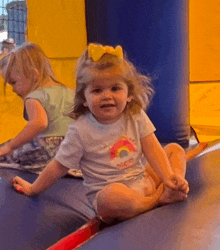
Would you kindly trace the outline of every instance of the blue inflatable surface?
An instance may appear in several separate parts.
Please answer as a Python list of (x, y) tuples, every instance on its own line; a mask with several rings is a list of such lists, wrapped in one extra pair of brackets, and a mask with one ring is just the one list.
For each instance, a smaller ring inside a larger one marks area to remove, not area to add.
[[(220, 149), (203, 155), (192, 160), (187, 165), (187, 173), (186, 177), (189, 183), (190, 189), (189, 198), (185, 201), (160, 207), (131, 219), (106, 228), (101, 231), (78, 249), (84, 250), (100, 249), (104, 250), (115, 249), (121, 250), (134, 249), (152, 250), (159, 249), (169, 250), (171, 249), (186, 250), (208, 250), (206, 249), (218, 250), (220, 246), (220, 178)], [(6, 179), (2, 177), (0, 181), (0, 241), (1, 245), (0, 249), (9, 250), (34, 250), (32, 249), (44, 250), (57, 242), (64, 237), (72, 233), (95, 215), (88, 202), (85, 195), (85, 188), (83, 187), (81, 179), (63, 178), (59, 181), (51, 188), (36, 198), (30, 198), (18, 193), (14, 190)], [(13, 170), (6, 169), (0, 171), (0, 176), (11, 176), (18, 175), (30, 181), (35, 181), (36, 175), (24, 173)]]
[[(64, 178), (60, 180), (49, 190), (37, 197), (33, 198), (28, 197), (22, 194), (17, 193), (6, 179), (2, 177), (0, 181), (0, 249), (9, 250), (34, 250), (45, 249), (57, 242), (57, 241), (73, 232), (81, 226), (87, 221), (95, 216), (95, 214), (85, 196), (85, 188), (82, 184), (82, 179)], [(36, 175), (8, 169), (0, 169), (0, 176), (10, 176), (11, 177), (17, 175), (31, 182), (32, 182), (36, 179)]]
[(220, 250), (220, 244), (220, 168), (220, 150), (218, 150), (194, 159), (187, 164), (187, 173), (186, 177), (189, 183), (190, 191), (188, 199), (185, 201), (161, 207), (145, 213), (129, 220), (107, 228), (100, 232), (93, 238), (79, 248), (81, 250), (98, 250), (96, 249), (108, 250), (112, 249), (117, 250), (126, 250), (130, 249), (149, 250), (161, 249), (166, 250), (208, 250)]

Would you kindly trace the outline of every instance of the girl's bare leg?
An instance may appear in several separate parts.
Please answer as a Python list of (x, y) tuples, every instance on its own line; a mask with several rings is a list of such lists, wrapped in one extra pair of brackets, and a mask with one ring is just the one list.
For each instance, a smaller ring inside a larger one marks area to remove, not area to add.
[[(154, 181), (156, 185), (156, 191), (152, 194), (148, 196), (141, 195), (137, 191), (133, 190), (122, 184), (117, 183), (109, 185), (99, 192), (97, 199), (97, 211), (99, 216), (106, 222), (110, 222), (114, 219), (125, 220), (152, 209), (162, 204), (167, 204), (172, 202), (179, 201), (186, 199), (187, 195), (186, 193), (179, 190), (175, 191), (165, 186), (162, 181), (148, 164), (146, 167), (146, 173), (151, 176)], [(185, 151), (177, 144), (173, 143), (168, 145), (164, 148), (170, 162), (172, 169), (175, 173), (179, 174), (185, 177), (186, 169)]]
[(159, 205), (159, 200), (164, 190), (163, 184), (158, 187), (155, 193), (149, 196), (145, 196), (140, 194), (136, 191), (122, 184), (116, 183), (117, 184), (112, 184), (106, 187), (99, 192), (97, 199), (97, 211), (99, 216), (106, 222), (110, 223), (113, 219), (123, 220), (128, 219), (142, 213), (152, 209)]

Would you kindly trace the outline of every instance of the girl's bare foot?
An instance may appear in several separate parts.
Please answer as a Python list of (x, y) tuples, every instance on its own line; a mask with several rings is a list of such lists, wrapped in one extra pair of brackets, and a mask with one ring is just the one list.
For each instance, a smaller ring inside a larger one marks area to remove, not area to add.
[(161, 205), (165, 205), (170, 203), (182, 201), (186, 199), (187, 197), (187, 193), (183, 192), (179, 190), (174, 190), (164, 185), (164, 191), (159, 200), (159, 204)]

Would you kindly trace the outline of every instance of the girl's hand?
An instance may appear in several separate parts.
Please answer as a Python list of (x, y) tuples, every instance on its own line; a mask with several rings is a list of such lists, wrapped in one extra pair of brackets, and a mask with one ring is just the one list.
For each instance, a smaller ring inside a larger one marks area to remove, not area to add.
[(35, 194), (34, 193), (32, 189), (32, 185), (28, 182), (17, 176), (15, 178), (11, 178), (10, 181), (11, 185), (12, 184), (16, 191), (18, 191), (18, 192), (26, 194), (27, 196), (31, 196)]
[(189, 191), (189, 187), (188, 183), (181, 175), (177, 174), (172, 174), (168, 179), (164, 181), (165, 185), (166, 185), (171, 188), (175, 190), (181, 191), (187, 194)]
[(9, 145), (9, 143), (6, 143), (4, 146), (0, 147), (0, 156), (4, 156), (11, 153), (13, 151)]

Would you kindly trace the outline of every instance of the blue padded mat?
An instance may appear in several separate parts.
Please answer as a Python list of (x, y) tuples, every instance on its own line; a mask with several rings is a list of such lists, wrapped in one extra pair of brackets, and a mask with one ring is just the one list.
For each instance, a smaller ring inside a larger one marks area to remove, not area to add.
[[(187, 166), (187, 173), (186, 177), (189, 182), (190, 188), (189, 198), (186, 201), (157, 208), (131, 219), (109, 227), (100, 232), (93, 238), (79, 248), (83, 250), (101, 249), (105, 250), (116, 249), (171, 250), (192, 250), (196, 249), (203, 250), (209, 249), (216, 250), (220, 249), (220, 150), (216, 150), (196, 158), (190, 161)], [(8, 182), (4, 179), (0, 179), (0, 221), (1, 225), (0, 234), (1, 249), (7, 250), (34, 249), (45, 249), (67, 235), (72, 233), (89, 219), (93, 217), (94, 213), (84, 195), (81, 195), (85, 190), (80, 179), (63, 178), (50, 189), (36, 198), (30, 198), (15, 192)], [(18, 175), (32, 182), (37, 177), (34, 175), (6, 169), (8, 176)]]
[(96, 249), (108, 250), (112, 249), (117, 250), (135, 250), (137, 249), (146, 250), (219, 250), (220, 249), (220, 149), (196, 158), (190, 161), (187, 166), (187, 177), (190, 187), (189, 198), (185, 201), (161, 207), (145, 213), (129, 220), (107, 228), (100, 232), (93, 238), (78, 248), (81, 250), (98, 250)]
[[(31, 198), (17, 192), (13, 189), (8, 181), (2, 177), (0, 181), (0, 249), (5, 250), (36, 250), (45, 249), (55, 243), (62, 238), (73, 232), (85, 223), (87, 220), (92, 218), (95, 214), (85, 196), (86, 189), (82, 184), (82, 179), (67, 178), (63, 178), (57, 182), (54, 186), (36, 198)], [(16, 170), (2, 169), (1, 168), (0, 175), (4, 173), (2, 171), (7, 172), (6, 176), (13, 176), (18, 175), (31, 182), (35, 180), (37, 176), (33, 174), (20, 172)]]

